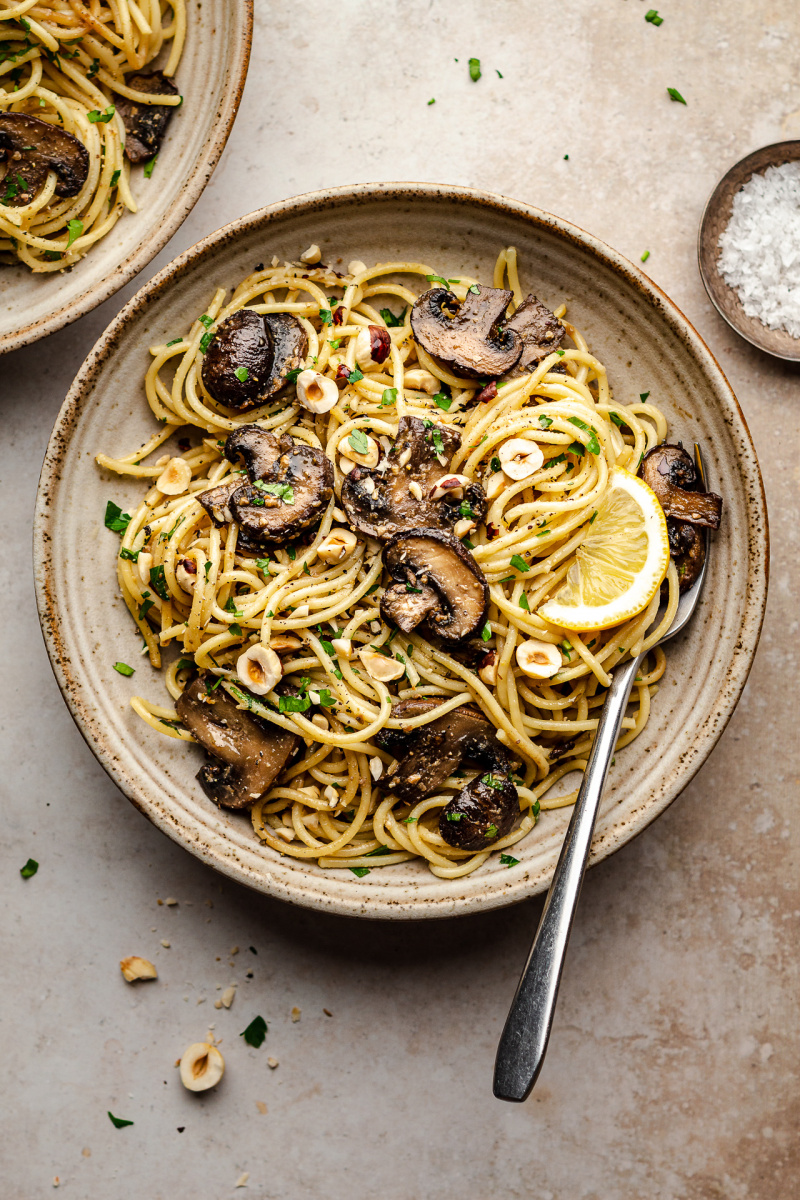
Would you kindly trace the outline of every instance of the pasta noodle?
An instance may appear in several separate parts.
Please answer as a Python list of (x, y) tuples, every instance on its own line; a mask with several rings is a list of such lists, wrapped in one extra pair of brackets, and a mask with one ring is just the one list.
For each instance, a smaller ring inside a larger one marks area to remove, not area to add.
[[(28, 173), (18, 154), (5, 153), (6, 169), (0, 180), (0, 261), (21, 262), (37, 273), (59, 271), (74, 264), (111, 230), (125, 211), (137, 212), (125, 150), (126, 133), (118, 106), (120, 97), (139, 104), (179, 106), (183, 99), (177, 94), (152, 94), (128, 86), (125, 79), (152, 63), (165, 45), (170, 48), (163, 75), (172, 76), (179, 65), (186, 33), (186, 0), (0, 0), (0, 121), (4, 113), (24, 114), (52, 124), (78, 140), (88, 153), (88, 172), (75, 193), (58, 191), (59, 179), (54, 169), (47, 170), (46, 181), (28, 198)], [(144, 169), (148, 177), (153, 168), (153, 159)]]
[[(584, 769), (612, 668), (634, 652), (647, 651), (618, 744), (623, 748), (643, 731), (666, 659), (657, 642), (676, 610), (679, 582), (673, 565), (668, 571), (666, 613), (659, 616), (659, 592), (639, 615), (613, 628), (583, 635), (554, 629), (536, 611), (563, 581), (617, 465), (636, 471), (642, 455), (666, 437), (666, 418), (646, 400), (626, 406), (615, 403), (604, 368), (560, 307), (556, 311), (569, 339), (528, 373), (506, 381), (488, 403), (479, 399), (481, 384), (460, 379), (437, 365), (411, 337), (410, 306), (437, 275), (426, 263), (394, 262), (339, 275), (330, 267), (274, 261), (242, 281), (230, 296), (219, 288), (188, 331), (154, 347), (144, 383), (147, 400), (161, 428), (145, 445), (120, 457), (96, 456), (101, 469), (148, 481), (149, 489), (124, 530), (118, 568), (120, 590), (155, 668), (170, 646), (181, 652), (165, 666), (165, 686), (175, 702), (197, 669), (267, 722), (304, 738), (305, 748), (252, 809), (253, 829), (264, 843), (281, 854), (359, 873), (420, 857), (439, 878), (457, 878), (478, 869), (491, 853), (506, 852), (532, 830), (540, 812), (573, 803), (577, 793), (555, 794), (561, 779)], [(461, 442), (450, 469), (485, 485), (498, 473), (497, 449), (511, 436), (533, 429), (545, 461), (535, 480), (505, 480), (482, 524), (464, 539), (489, 586), (488, 618), (481, 635), (484, 667), (415, 630), (406, 636), (382, 621), (379, 604), (385, 576), (380, 544), (362, 535), (341, 562), (324, 562), (318, 551), (332, 529), (345, 525), (339, 498), (343, 478), (339, 444), (358, 429), (389, 447), (403, 417), (418, 417), (457, 429)], [(467, 703), (485, 714), (516, 761), (520, 814), (511, 831), (477, 853), (456, 848), (442, 839), (437, 822), (442, 809), (480, 771), (459, 770), (417, 804), (402, 803), (384, 785), (394, 757), (375, 740), (380, 731), (417, 728)], [(291, 544), (258, 552), (244, 545), (236, 521), (217, 529), (196, 497), (238, 473), (222, 452), (229, 432), (253, 424), (326, 452), (335, 468), (334, 494), (317, 527)], [(245, 307), (261, 314), (293, 313), (308, 334), (307, 367), (344, 382), (334, 407), (317, 415), (299, 406), (291, 387), (245, 414), (218, 404), (204, 386), (200, 367), (215, 330), (230, 315)], [(235, 664), (247, 644), (277, 647), (285, 676), (316, 701), (316, 714), (244, 691)], [(515, 649), (530, 637), (557, 648), (562, 665), (550, 679), (530, 679), (516, 664)], [(175, 709), (137, 696), (132, 706), (153, 729), (192, 742)], [(368, 325), (387, 330), (392, 344), (385, 363), (356, 370), (356, 339)], [(353, 652), (370, 647), (402, 664), (403, 676), (390, 684), (372, 677), (346, 649), (350, 641)], [(493, 282), (522, 300), (515, 251), (509, 247), (499, 257)], [(164, 494), (157, 482), (176, 457), (184, 463), (186, 485), (176, 494)], [(439, 706), (410, 718), (392, 717), (393, 701), (433, 697)], [(461, 302), (478, 281), (465, 277), (447, 284)], [(180, 429), (179, 454), (157, 454)], [(182, 586), (177, 573), (190, 560), (193, 586)]]

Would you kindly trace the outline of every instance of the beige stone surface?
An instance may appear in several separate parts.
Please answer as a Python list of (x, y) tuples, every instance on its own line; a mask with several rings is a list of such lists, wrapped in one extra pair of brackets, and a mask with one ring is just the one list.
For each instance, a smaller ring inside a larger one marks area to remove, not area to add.
[[(3, 868), (3, 1134), (0, 1155), (3, 1200), (29, 1200), (59, 1189), (76, 1200), (207, 1200), (247, 1195), (263, 1200), (429, 1200), (790, 1200), (800, 1194), (798, 783), (798, 369), (766, 358), (739, 340), (712, 311), (698, 279), (694, 241), (705, 198), (728, 165), (759, 145), (800, 134), (797, 0), (663, 0), (661, 27), (644, 22), (650, 0), (396, 0), (343, 0), (337, 5), (257, 0), (257, 35), (246, 97), (222, 164), (200, 204), (146, 276), (206, 232), (265, 202), (321, 186), (375, 179), (422, 179), (492, 188), (571, 218), (635, 259), (649, 249), (647, 269), (705, 335), (737, 391), (761, 456), (772, 523), (772, 590), (761, 649), (740, 707), (710, 761), (665, 817), (586, 880), (546, 1067), (529, 1103), (510, 1107), (491, 1098), (493, 1052), (541, 904), (455, 921), (390, 928), (293, 910), (221, 880), (145, 823), (107, 779), (77, 735), (55, 686), (38, 634), (30, 572), (30, 523), (38, 468), (55, 413), (80, 362), (125, 295), (48, 340), (0, 361), (4, 510)], [(226, 1076), (215, 1093), (185, 1093), (173, 1063), (212, 1023), (226, 1059)], [(118, 960), (133, 953), (156, 963), (158, 980), (131, 988), (121, 977)], [(258, 1012), (270, 1023), (264, 1047), (250, 1050), (238, 1034)], [(213, 1003), (236, 980), (236, 1000), (229, 1011)], [(42, 865), (24, 882), (17, 872), (30, 854)], [(479, 55), (484, 77), (473, 85), (465, 63)], [(678, 87), (688, 105), (670, 102), (666, 87)], [(135, 1122), (117, 1131), (106, 1111)], [(92, 604), (90, 562), (84, 602)]]

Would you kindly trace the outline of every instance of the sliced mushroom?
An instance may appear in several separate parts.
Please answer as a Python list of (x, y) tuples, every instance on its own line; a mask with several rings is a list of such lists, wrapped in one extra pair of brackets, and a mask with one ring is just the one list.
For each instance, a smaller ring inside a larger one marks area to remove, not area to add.
[(342, 503), (352, 528), (368, 536), (384, 541), (403, 530), (422, 527), (429, 528), (452, 529), (458, 520), (467, 515), (479, 525), (488, 507), (483, 487), (476, 483), (465, 485), (460, 499), (448, 493), (437, 499), (430, 498), (437, 483), (446, 472), (461, 442), (460, 434), (453, 428), (415, 417), (402, 417), (399, 422), (397, 438), (387, 457), (385, 471), (357, 467), (347, 475), (342, 485)]
[(691, 458), (681, 445), (665, 444), (652, 448), (646, 455), (642, 463), (642, 477), (655, 493), (666, 515), (670, 552), (678, 570), (681, 593), (686, 592), (697, 581), (705, 561), (705, 536), (700, 527), (719, 528), (723, 501), (719, 496), (705, 491)]
[[(122, 119), (126, 134), (125, 154), (132, 163), (137, 164), (152, 158), (158, 151), (176, 106), (139, 103), (120, 96), (116, 103), (116, 109)], [(129, 76), (125, 82), (129, 88), (146, 94), (161, 95), (179, 95), (179, 89), (160, 69)]]
[(205, 794), (220, 806), (237, 809), (249, 807), (268, 791), (301, 742), (296, 735), (269, 723), (240, 708), (213, 676), (197, 676), (188, 685), (175, 705), (179, 718), (206, 751), (208, 760), (197, 776)]
[(202, 367), (202, 381), (210, 395), (221, 404), (242, 411), (265, 403), (285, 386), (287, 374), (302, 365), (308, 346), (307, 335), (301, 323), (290, 314), (269, 314), (264, 316), (244, 307), (234, 313), (220, 324), (206, 352)]
[(477, 290), (469, 290), (465, 299), (460, 305), (456, 296), (446, 288), (433, 288), (419, 297), (411, 310), (411, 326), (415, 339), (437, 364), (457, 375), (473, 379), (496, 377), (510, 370), (518, 361), (523, 349), (523, 340), (520, 333), (506, 325), (501, 328), (512, 295), (511, 291), (475, 285)]
[(532, 371), (541, 360), (558, 348), (565, 334), (564, 327), (551, 311), (532, 294), (529, 294), (507, 323), (506, 328), (517, 332), (522, 339), (523, 345), (522, 353), (511, 373), (516, 376)]
[(490, 849), (496, 841), (510, 832), (519, 813), (519, 801), (516, 787), (504, 773), (489, 772), (471, 781), (442, 811), (439, 820), (439, 833), (446, 842), (455, 848), (472, 852)]
[(3, 202), (7, 205), (18, 207), (29, 203), (45, 184), (49, 171), (54, 171), (58, 178), (54, 194), (67, 199), (78, 194), (87, 178), (89, 167), (89, 154), (81, 141), (58, 126), (28, 114), (16, 112), (0, 112), (0, 164), (6, 164), (2, 179), (9, 193), (12, 189), (8, 185), (13, 184), (17, 193)]
[[(380, 747), (389, 751), (399, 760), (398, 767), (386, 780), (385, 786), (402, 801), (416, 803), (437, 789), (460, 765), (464, 759), (472, 760), (498, 774), (507, 775), (509, 770), (509, 754), (497, 738), (495, 728), (487, 717), (472, 705), (463, 705), (420, 727), (408, 731), (389, 729), (380, 730), (375, 739)], [(394, 704), (391, 716), (400, 720), (413, 718), (436, 709), (441, 702), (424, 698), (414, 698)]]
[(269, 543), (281, 544), (298, 535), (318, 520), (329, 502), (333, 492), (333, 469), (329, 460), (321, 450), (294, 441), (288, 434), (279, 440), (271, 433), (256, 425), (244, 425), (230, 433), (225, 445), (225, 455), (232, 461), (243, 460), (249, 479), (229, 481), (198, 495), (197, 499), (218, 527), (235, 519), (240, 525), (240, 542), (244, 549), (251, 550)]
[(667, 517), (714, 529), (719, 529), (723, 500), (717, 495), (705, 491), (691, 458), (682, 446), (664, 443), (651, 449), (644, 457), (641, 470), (642, 478), (655, 493)]
[(449, 641), (462, 641), (481, 627), (485, 620), (489, 593), (484, 575), (474, 558), (455, 537), (440, 530), (423, 528), (399, 532), (387, 545), (384, 552), (384, 564), (396, 582), (385, 591), (381, 601), (381, 614), (387, 623), (394, 624), (408, 634), (424, 619), (435, 635)]

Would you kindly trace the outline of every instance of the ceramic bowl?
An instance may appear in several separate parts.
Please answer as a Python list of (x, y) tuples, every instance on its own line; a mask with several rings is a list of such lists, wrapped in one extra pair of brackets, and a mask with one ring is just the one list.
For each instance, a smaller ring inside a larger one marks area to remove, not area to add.
[[(325, 262), (422, 260), (446, 277), (467, 271), (489, 281), (498, 250), (513, 243), (518, 249), (523, 283), (552, 307), (567, 300), (569, 315), (607, 366), (616, 398), (626, 404), (647, 391), (669, 416), (672, 437), (702, 444), (711, 486), (725, 498), (724, 521), (714, 543), (704, 594), (689, 630), (669, 646), (668, 666), (644, 734), (618, 755), (606, 789), (591, 859), (602, 860), (641, 831), (671, 803), (708, 756), (736, 705), (755, 653), (766, 598), (768, 547), (765, 502), (754, 448), (736, 399), (709, 350), (680, 311), (637, 268), (592, 236), (546, 212), (495, 195), (427, 184), (380, 184), (336, 189), (287, 200), (251, 214), (209, 236), (159, 273), (122, 310), (85, 361), (59, 414), (42, 471), (35, 528), (36, 583), (41, 624), (58, 683), (84, 737), (115, 783), (148, 818), (194, 854), (245, 884), (292, 902), (353, 915), (390, 918), (438, 917), (509, 904), (547, 888), (570, 813), (565, 809), (544, 814), (535, 830), (514, 849), (520, 865), (504, 868), (496, 855), (478, 872), (457, 881), (438, 880), (420, 863), (399, 864), (358, 878), (347, 869), (329, 871), (277, 855), (256, 841), (248, 817), (220, 810), (204, 797), (194, 777), (201, 764), (200, 749), (157, 735), (134, 714), (127, 701), (136, 692), (163, 702), (162, 680), (136, 652), (139, 644), (114, 578), (117, 538), (102, 526), (106, 501), (112, 499), (123, 507), (136, 505), (142, 486), (100, 473), (93, 460), (96, 452), (120, 453), (147, 440), (154, 426), (142, 389), (150, 345), (178, 335), (204, 309), (216, 286), (232, 287), (264, 259), (295, 259), (313, 241), (321, 246)], [(137, 664), (134, 680), (122, 678), (111, 667), (119, 659)]]
[(175, 78), (185, 100), (169, 125), (151, 180), (144, 179), (141, 167), (132, 172), (132, 187), (140, 208), (136, 214), (125, 213), (106, 237), (69, 271), (35, 276), (23, 265), (0, 267), (0, 354), (36, 341), (86, 314), (128, 282), (163, 248), (193, 208), (210, 179), (232, 128), (247, 74), (252, 38), (253, 0), (187, 0), (187, 41)]
[(746, 156), (729, 169), (716, 186), (706, 205), (701, 222), (698, 238), (698, 261), (701, 277), (709, 297), (720, 314), (739, 335), (758, 348), (776, 357), (790, 361), (800, 361), (800, 340), (782, 329), (772, 330), (757, 318), (747, 315), (737, 291), (726, 283), (718, 268), (720, 236), (730, 220), (735, 195), (752, 176), (762, 174), (770, 167), (800, 160), (800, 140), (791, 140), (764, 147)]

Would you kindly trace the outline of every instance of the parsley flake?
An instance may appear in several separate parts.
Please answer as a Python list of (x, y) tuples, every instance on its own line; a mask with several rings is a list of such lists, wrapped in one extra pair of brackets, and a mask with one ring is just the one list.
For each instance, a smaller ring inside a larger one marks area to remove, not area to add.
[(473, 82), (477, 82), (481, 77), (481, 69), (480, 60), (477, 58), (470, 58), (468, 64), (470, 77)]
[(362, 455), (367, 455), (369, 448), (369, 443), (366, 434), (360, 429), (354, 429), (351, 433), (348, 439), (349, 445), (355, 452)]
[(370, 871), (368, 868), (360, 867), (349, 867), (353, 874), (360, 878), (362, 878), (370, 873)]
[(83, 222), (78, 219), (73, 219), (67, 222), (68, 238), (67, 244), (65, 249), (68, 250), (75, 241), (80, 237), (83, 232)]
[(671, 100), (686, 105), (686, 101), (679, 91), (676, 88), (668, 87), (666, 89)]
[(396, 403), (397, 395), (397, 388), (388, 388), (383, 391), (380, 407), (387, 407)]
[(112, 531), (121, 534), (125, 532), (131, 519), (130, 515), (122, 512), (120, 508), (114, 502), (109, 500), (107, 503), (104, 521), (105, 526)]
[(381, 308), (380, 313), (381, 317), (388, 328), (397, 327), (401, 327), (405, 322), (405, 314), (407, 310), (407, 305), (398, 316), (391, 312), (388, 308)]
[(481, 631), (481, 639), (484, 643), (489, 641), (492, 635), (492, 631), (489, 622), (487, 622)]
[(30, 878), (37, 873), (39, 866), (38, 862), (30, 857), (25, 864), (20, 870), (21, 877), (25, 879)]
[(117, 1117), (115, 1117), (109, 1110), (107, 1114), (114, 1127), (118, 1129), (134, 1125), (133, 1121)]
[(135, 673), (134, 669), (127, 664), (122, 662), (117, 662), (113, 664), (114, 670), (124, 676), (129, 677)]
[(514, 554), (510, 560), (510, 566), (514, 567), (517, 571), (528, 572), (529, 566), (524, 558), (518, 554)]
[(268, 1027), (266, 1022), (262, 1016), (257, 1015), (239, 1036), (243, 1036), (247, 1043), (255, 1048), (259, 1048), (263, 1043), (267, 1033)]
[(500, 863), (509, 868), (518, 864), (520, 860), (508, 854), (500, 854)]
[(90, 123), (109, 123), (115, 114), (115, 106), (112, 104), (102, 111), (96, 109), (87, 113), (87, 118)]
[(151, 178), (155, 167), (158, 156), (158, 153), (148, 160), (144, 167), (144, 174), (145, 178)]
[(237, 367), (234, 373), (237, 379), (241, 382), (246, 382), (249, 378), (249, 373), (246, 367)]
[(433, 401), (436, 406), (444, 411), (449, 411), (452, 404), (452, 396), (448, 396), (443, 393), (438, 393), (433, 396)]

